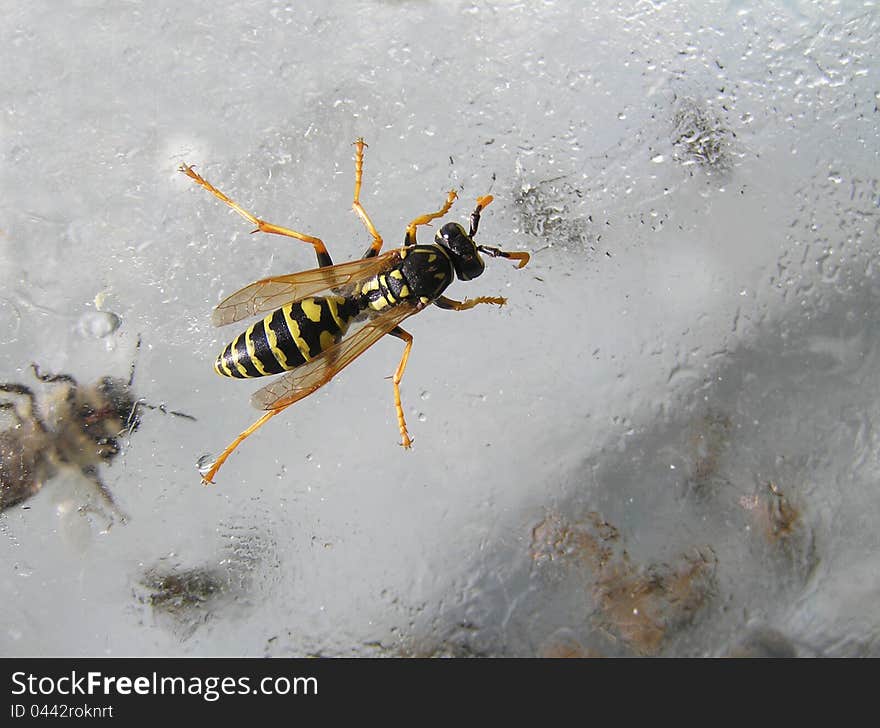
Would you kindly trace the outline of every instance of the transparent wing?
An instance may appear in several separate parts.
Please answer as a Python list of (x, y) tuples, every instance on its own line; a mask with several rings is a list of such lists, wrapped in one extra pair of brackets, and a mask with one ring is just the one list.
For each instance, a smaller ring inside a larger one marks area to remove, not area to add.
[(213, 326), (223, 326), (265, 312), (275, 310), (290, 301), (304, 298), (328, 289), (338, 288), (360, 278), (368, 278), (395, 264), (399, 259), (399, 251), (393, 250), (378, 256), (300, 272), (288, 275), (266, 278), (251, 284), (232, 294), (217, 305), (212, 314)]
[(305, 364), (285, 374), (279, 379), (257, 391), (251, 398), (252, 405), (257, 409), (266, 410), (280, 409), (304, 398), (331, 380), (334, 376), (405, 319), (419, 310), (418, 303), (403, 302), (379, 314), (376, 318), (367, 322), (355, 332)]

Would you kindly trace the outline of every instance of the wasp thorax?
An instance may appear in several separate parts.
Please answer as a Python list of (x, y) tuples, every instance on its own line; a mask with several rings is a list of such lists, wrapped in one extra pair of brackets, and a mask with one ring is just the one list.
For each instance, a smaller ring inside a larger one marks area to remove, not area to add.
[(456, 223), (446, 223), (438, 232), (435, 237), (435, 242), (450, 252), (452, 261), (457, 277), (464, 282), (477, 277), (484, 271), (485, 265), (480, 255), (476, 244), (466, 232), (462, 226)]

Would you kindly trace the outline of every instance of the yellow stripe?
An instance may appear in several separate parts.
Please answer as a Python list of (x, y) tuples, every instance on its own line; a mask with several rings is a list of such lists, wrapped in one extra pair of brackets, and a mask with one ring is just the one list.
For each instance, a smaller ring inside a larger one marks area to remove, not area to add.
[(227, 361), (223, 357), (221, 353), (221, 369), (225, 372), (225, 376), (233, 377), (232, 371), (229, 366)]
[(309, 361), (311, 357), (308, 344), (301, 336), (300, 330), (298, 324), (292, 318), (290, 314), (291, 309), (294, 304), (288, 304), (282, 307), (286, 324), (292, 337), (305, 361)]
[(384, 289), (383, 297), (387, 299), (388, 304), (394, 304), (396, 300), (391, 292), (387, 282), (387, 279), (385, 275), (379, 275), (378, 278), (382, 289)]
[(320, 321), (322, 312), (321, 306), (314, 299), (308, 298), (300, 301), (300, 308), (307, 317), (310, 320), (316, 323)]
[(402, 298), (406, 298), (410, 296), (410, 291), (407, 285), (405, 283), (401, 288), (399, 292), (400, 297)]
[(239, 358), (236, 346), (241, 336), (240, 335), (234, 339), (230, 347), (230, 351), (234, 365), (237, 370), (242, 376), (246, 378), (249, 376), (244, 366), (239, 363)]
[(402, 271), (399, 269), (394, 269), (388, 274), (393, 278), (398, 280), (402, 280), (403, 276)]
[(370, 302), (369, 305), (373, 310), (380, 311), (387, 307), (388, 307), (388, 303), (383, 297), (378, 299)]
[(251, 362), (261, 375), (266, 376), (268, 373), (263, 366), (261, 362), (257, 357), (255, 351), (255, 345), (252, 339), (252, 335), (256, 324), (252, 324), (247, 330), (244, 335), (245, 337), (246, 348)]
[(289, 369), (286, 356), (282, 350), (277, 346), (277, 337), (274, 331), (269, 325), (269, 321), (274, 314), (273, 314), (264, 319), (264, 329), (267, 335), (267, 340), (271, 351), (277, 362), (285, 369)]
[(335, 335), (330, 332), (325, 330), (321, 332), (319, 339), (320, 340), (321, 350), (324, 351), (332, 346), (336, 343), (337, 339)]
[(326, 300), (329, 310), (334, 321), (339, 328), (340, 332), (344, 333), (348, 325), (347, 321), (340, 319), (338, 311), (338, 301), (344, 301), (344, 299), (328, 298)]

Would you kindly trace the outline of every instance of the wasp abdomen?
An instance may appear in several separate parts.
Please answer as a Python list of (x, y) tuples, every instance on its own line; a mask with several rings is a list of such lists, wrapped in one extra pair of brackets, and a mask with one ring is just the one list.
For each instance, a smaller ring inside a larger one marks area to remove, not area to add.
[(339, 296), (308, 298), (286, 304), (252, 325), (232, 341), (217, 358), (213, 367), (219, 375), (240, 378), (252, 378), (274, 374), (293, 369), (309, 361), (340, 340), (348, 329), (349, 325), (359, 312), (359, 308), (353, 300)]

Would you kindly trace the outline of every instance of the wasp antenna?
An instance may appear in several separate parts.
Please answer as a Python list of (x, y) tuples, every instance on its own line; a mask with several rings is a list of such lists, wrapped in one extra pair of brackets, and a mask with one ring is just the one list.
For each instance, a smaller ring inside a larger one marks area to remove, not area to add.
[(481, 213), (495, 198), (491, 195), (478, 197), (476, 207), (471, 216), (471, 224), (469, 233), (469, 237), (473, 238), (476, 235), (479, 225)]
[(507, 255), (505, 257), (518, 262), (517, 268), (520, 269), (526, 266), (530, 260), (530, 255), (526, 252), (518, 252), (516, 253), (510, 253)]
[(187, 413), (172, 410), (168, 410), (165, 404), (154, 405), (143, 399), (139, 399), (134, 404), (128, 418), (127, 423), (133, 426), (137, 421), (137, 408), (144, 407), (153, 410), (157, 410), (166, 415), (170, 415), (183, 418), (192, 421), (197, 421), (197, 418)]
[(487, 196), (482, 196), (477, 199), (477, 205), (481, 210), (483, 209), (493, 202), (494, 198), (492, 195), (485, 195)]
[(478, 250), (491, 256), (492, 257), (501, 257), (515, 261), (518, 261), (517, 269), (520, 269), (527, 265), (530, 260), (530, 255), (526, 252), (509, 252), (488, 246), (478, 246)]

